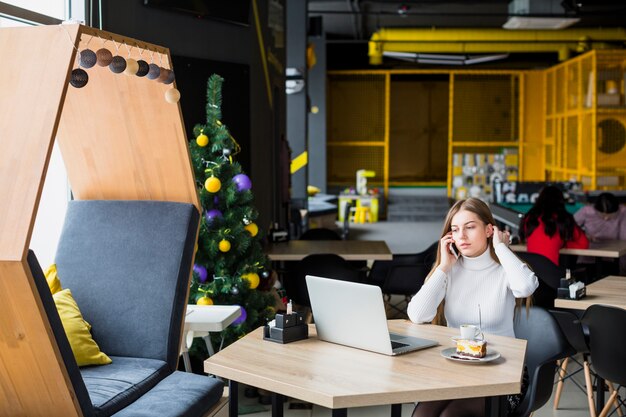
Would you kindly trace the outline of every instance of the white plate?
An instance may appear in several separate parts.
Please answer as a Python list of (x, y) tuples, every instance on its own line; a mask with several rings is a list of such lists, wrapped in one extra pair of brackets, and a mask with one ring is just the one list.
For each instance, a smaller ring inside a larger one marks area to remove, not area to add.
[(489, 362), (499, 358), (500, 357), (500, 353), (494, 350), (488, 350), (486, 356), (482, 358), (473, 358), (457, 356), (456, 353), (456, 346), (451, 348), (446, 348), (441, 351), (441, 355), (447, 359), (461, 362), (470, 363), (480, 363)]

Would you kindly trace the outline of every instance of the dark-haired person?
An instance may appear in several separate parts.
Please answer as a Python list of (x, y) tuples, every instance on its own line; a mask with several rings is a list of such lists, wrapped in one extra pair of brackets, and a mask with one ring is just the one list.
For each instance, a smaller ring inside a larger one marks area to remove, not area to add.
[[(508, 247), (510, 236), (508, 232), (500, 231), (495, 225), (495, 221), (489, 208), (483, 201), (475, 198), (457, 201), (449, 211), (445, 219), (435, 264), (418, 293), (412, 298), (407, 308), (407, 313), (412, 322), (443, 324), (458, 328), (462, 324), (480, 325), (483, 333), (514, 337), (514, 314), (526, 301), (526, 306), (530, 305), (530, 297), (538, 286), (537, 276)], [(414, 408), (413, 417), (485, 416), (484, 398), (467, 398), (467, 399), (421, 402)], [(520, 403), (527, 387), (527, 371), (522, 384), (522, 394), (507, 396), (508, 412), (514, 410)], [(454, 252), (450, 245), (455, 245)]]
[[(593, 205), (588, 205), (580, 209), (574, 216), (575, 220), (584, 230), (588, 238), (591, 242), (606, 240), (626, 240), (626, 207), (620, 206), (617, 198), (611, 193), (602, 193), (598, 197)], [(626, 257), (620, 258), (620, 265), (619, 272), (610, 268), (615, 264), (611, 262), (604, 266), (603, 270), (622, 275), (626, 272)], [(578, 259), (580, 263), (591, 263), (595, 262), (594, 258), (585, 257)]]
[(573, 215), (568, 212), (565, 207), (565, 202), (562, 191), (554, 186), (547, 186), (543, 188), (533, 206), (522, 219), (520, 225), (520, 238), (526, 242), (528, 252), (540, 254), (551, 260), (554, 264), (559, 265), (559, 252), (561, 248), (568, 248), (585, 249), (589, 247), (589, 241), (583, 230), (576, 222)]

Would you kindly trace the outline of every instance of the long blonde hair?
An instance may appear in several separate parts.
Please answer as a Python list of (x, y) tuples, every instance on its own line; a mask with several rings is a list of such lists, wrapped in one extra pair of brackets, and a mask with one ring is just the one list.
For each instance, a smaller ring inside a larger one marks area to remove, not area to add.
[[(490, 224), (495, 225), (496, 223), (490, 210), (486, 203), (479, 199), (475, 198), (467, 198), (469, 199), (459, 200), (449, 209), (445, 219), (440, 238), (441, 239), (451, 231), (451, 225), (453, 217), (462, 210), (468, 211), (475, 214), (485, 224)], [(432, 322), (433, 324), (442, 325), (446, 325), (444, 310), (445, 298), (438, 307), (436, 315)], [(515, 303), (516, 314), (521, 308), (522, 304), (525, 304), (527, 312), (532, 304), (532, 296), (525, 298), (516, 298)], [(441, 246), (439, 245), (435, 262), (431, 270), (424, 281), (427, 282), (441, 262)], [(494, 261), (500, 264), (493, 245), (493, 236), (487, 237), (487, 244), (490, 254)]]

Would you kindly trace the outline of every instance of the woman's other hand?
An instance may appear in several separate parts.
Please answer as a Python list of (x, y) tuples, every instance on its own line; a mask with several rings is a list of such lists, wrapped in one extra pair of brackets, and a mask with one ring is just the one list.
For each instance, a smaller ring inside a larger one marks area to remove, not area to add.
[(493, 244), (494, 246), (498, 244), (499, 243), (503, 243), (508, 247), (510, 243), (511, 238), (510, 233), (509, 231), (501, 231), (498, 227), (494, 225), (493, 228)]

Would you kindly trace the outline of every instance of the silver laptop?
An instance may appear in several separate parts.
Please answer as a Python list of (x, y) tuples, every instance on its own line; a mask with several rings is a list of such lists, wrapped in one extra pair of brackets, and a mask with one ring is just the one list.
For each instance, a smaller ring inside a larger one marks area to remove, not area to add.
[(397, 355), (438, 345), (437, 341), (406, 336), (389, 332), (384, 304), (381, 289), (377, 286), (350, 282), (307, 275), (306, 281), (318, 337), (321, 340), (388, 355)]

